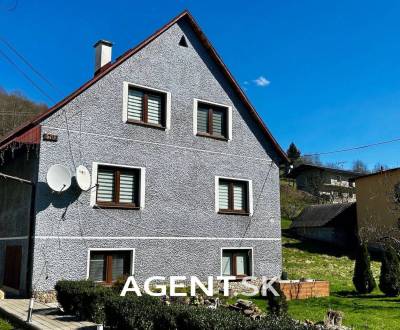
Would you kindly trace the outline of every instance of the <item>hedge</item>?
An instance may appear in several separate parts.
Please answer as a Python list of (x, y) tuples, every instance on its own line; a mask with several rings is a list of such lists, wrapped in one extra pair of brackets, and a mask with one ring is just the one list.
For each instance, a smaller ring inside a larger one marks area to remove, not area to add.
[(112, 329), (136, 330), (140, 329), (159, 330), (184, 330), (188, 329), (199, 330), (207, 329), (230, 330), (261, 330), (265, 329), (278, 330), (301, 330), (310, 328), (291, 319), (286, 315), (268, 315), (258, 322), (235, 311), (222, 307), (215, 310), (200, 306), (200, 307), (176, 304), (170, 305), (164, 305), (159, 298), (144, 295), (141, 297), (131, 294), (124, 297), (119, 296), (116, 290), (99, 286), (90, 281), (59, 281), (55, 287), (59, 303), (66, 313), (78, 316), (82, 319), (105, 325)]

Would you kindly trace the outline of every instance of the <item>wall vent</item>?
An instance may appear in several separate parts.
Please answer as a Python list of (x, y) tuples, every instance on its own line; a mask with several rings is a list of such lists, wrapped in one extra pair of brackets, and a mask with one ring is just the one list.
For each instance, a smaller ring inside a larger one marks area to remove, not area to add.
[(182, 36), (179, 42), (179, 45), (183, 47), (188, 47), (188, 44), (186, 39), (185, 36)]

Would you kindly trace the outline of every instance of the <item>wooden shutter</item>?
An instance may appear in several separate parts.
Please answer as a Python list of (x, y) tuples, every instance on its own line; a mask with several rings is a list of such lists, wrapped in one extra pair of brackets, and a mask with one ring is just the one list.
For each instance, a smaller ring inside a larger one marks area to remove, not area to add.
[(110, 169), (104, 169), (102, 168), (98, 170), (98, 178), (97, 185), (98, 183), (97, 192), (97, 201), (104, 202), (113, 202), (114, 200), (114, 183), (115, 185), (114, 171)]
[(144, 93), (141, 91), (131, 88), (130, 88), (128, 92), (128, 101), (127, 116), (128, 120), (132, 120), (141, 121), (143, 120), (143, 101)]
[(102, 253), (91, 253), (90, 259), (89, 272), (89, 278), (94, 281), (105, 281), (106, 265), (106, 259), (104, 254)]
[(119, 202), (122, 203), (135, 203), (136, 201), (135, 195), (137, 194), (136, 188), (136, 184), (137, 178), (135, 173), (129, 172), (125, 172), (121, 171), (120, 173), (120, 177)]
[(204, 108), (199, 107), (197, 111), (197, 130), (198, 132), (207, 133), (208, 131), (208, 125), (209, 121), (208, 114), (209, 110)]
[(245, 194), (246, 196), (245, 188), (245, 184), (243, 183), (234, 183), (233, 191), (234, 195), (233, 200), (233, 206), (234, 210), (243, 210), (246, 208), (245, 205)]
[(229, 183), (225, 182), (220, 182), (219, 185), (219, 209), (222, 210), (227, 210), (229, 207)]
[(225, 136), (225, 112), (221, 110), (214, 110), (213, 113), (213, 124), (212, 122), (213, 128), (213, 134), (219, 136)]
[(159, 125), (162, 125), (162, 97), (158, 95), (148, 95), (148, 123)]

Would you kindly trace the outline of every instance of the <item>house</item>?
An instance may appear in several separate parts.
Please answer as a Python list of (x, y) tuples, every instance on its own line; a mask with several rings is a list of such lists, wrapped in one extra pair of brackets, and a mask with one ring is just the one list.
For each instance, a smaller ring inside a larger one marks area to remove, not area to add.
[(355, 180), (356, 184), (357, 202), (357, 220), (360, 238), (369, 242), (370, 247), (378, 247), (383, 243), (389, 242), (398, 244), (400, 237), (400, 168), (391, 169), (357, 177)]
[(307, 164), (301, 164), (290, 171), (287, 175), (287, 177), (296, 180), (297, 189), (307, 192), (319, 198), (322, 203), (348, 203), (356, 201), (355, 184), (353, 178), (357, 177), (360, 174), (354, 172), (341, 169), (331, 168), (317, 165)]
[[(52, 289), (59, 279), (75, 280), (88, 278), (109, 284), (121, 276), (133, 274), (138, 282), (155, 275), (168, 276), (174, 275), (199, 277), (227, 275), (277, 276), (281, 274), (281, 246), (279, 184), (279, 164), (288, 162), (286, 156), (189, 12), (185, 11), (137, 46), (111, 61), (112, 43), (102, 40), (95, 44), (96, 61), (94, 77), (56, 105), (12, 132), (0, 141), (1, 158), (0, 181), (0, 284), (24, 294)], [(51, 192), (46, 181), (46, 173), (54, 164), (63, 164), (74, 174), (78, 165), (86, 165), (92, 176), (92, 188), (83, 192), (73, 181), (70, 188), (60, 193)]]
[(292, 223), (290, 227), (294, 233), (303, 238), (316, 240), (347, 248), (351, 247), (356, 241), (357, 224), (356, 211), (356, 203), (336, 203), (334, 204), (325, 204), (313, 205), (306, 207)]

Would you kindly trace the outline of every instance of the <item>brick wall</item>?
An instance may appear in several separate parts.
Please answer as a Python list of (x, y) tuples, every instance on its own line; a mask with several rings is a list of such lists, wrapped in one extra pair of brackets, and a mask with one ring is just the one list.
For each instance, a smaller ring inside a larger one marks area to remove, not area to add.
[(315, 281), (313, 282), (279, 282), (279, 285), (287, 300), (300, 299), (305, 299), (319, 297), (324, 297), (329, 296), (330, 290), (328, 281)]

